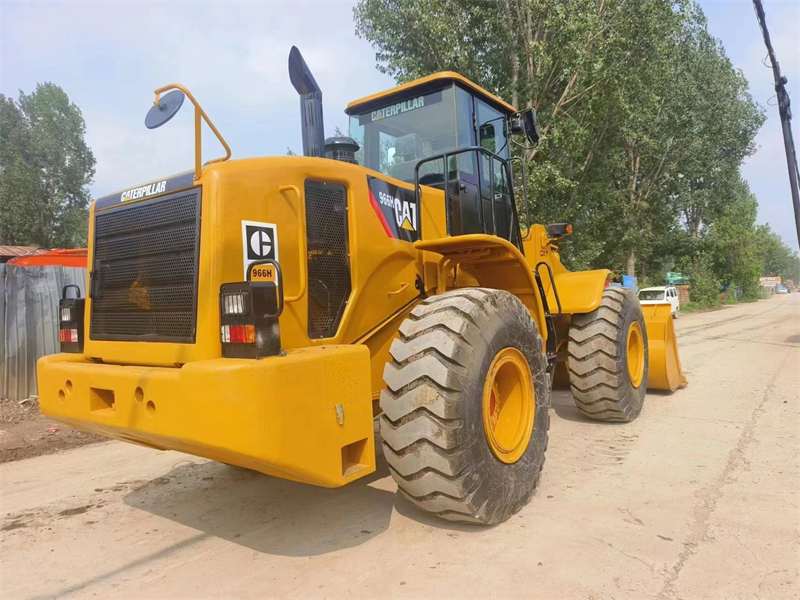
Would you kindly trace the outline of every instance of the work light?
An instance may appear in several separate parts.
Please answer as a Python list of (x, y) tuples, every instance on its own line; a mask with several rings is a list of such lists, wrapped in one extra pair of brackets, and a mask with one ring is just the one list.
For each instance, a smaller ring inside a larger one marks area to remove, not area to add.
[[(59, 340), (62, 352), (75, 353), (82, 353), (84, 342), (83, 338), (84, 322), (84, 313), (85, 299), (81, 298), (80, 288), (76, 285), (70, 284), (63, 287), (59, 308)], [(66, 298), (68, 288), (75, 288), (76, 298)]]
[[(247, 281), (223, 284), (220, 289), (220, 339), (222, 346), (222, 356), (228, 358), (261, 358), (281, 354), (279, 325), (278, 320), (283, 308), (282, 276), (278, 262), (270, 260), (263, 260), (251, 264), (248, 270)], [(254, 266), (269, 264), (273, 268), (258, 269), (258, 273), (267, 273), (275, 281), (251, 281)]]

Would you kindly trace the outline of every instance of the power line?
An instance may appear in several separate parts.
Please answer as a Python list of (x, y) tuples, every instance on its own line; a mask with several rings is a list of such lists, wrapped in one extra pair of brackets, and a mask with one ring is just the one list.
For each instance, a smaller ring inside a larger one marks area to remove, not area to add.
[(800, 244), (800, 193), (798, 189), (798, 169), (797, 156), (791, 128), (791, 112), (789, 95), (786, 89), (787, 78), (781, 74), (779, 65), (772, 46), (763, 7), (761, 0), (753, 0), (754, 7), (764, 40), (772, 67), (783, 134), (794, 212), (798, 240)]

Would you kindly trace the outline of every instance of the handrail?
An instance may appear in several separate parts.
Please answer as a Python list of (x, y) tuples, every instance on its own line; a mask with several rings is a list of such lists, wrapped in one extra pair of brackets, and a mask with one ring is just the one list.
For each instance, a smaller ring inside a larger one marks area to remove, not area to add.
[(560, 316), (562, 313), (562, 307), (556, 286), (553, 272), (551, 267), (549, 263), (545, 261), (541, 261), (536, 264), (535, 270), (538, 276), (539, 274), (539, 269), (543, 264), (547, 268), (551, 282), (551, 287), (553, 291), (556, 302), (558, 309), (558, 314), (554, 316)]
[[(422, 237), (422, 231), (421, 190), (419, 180), (419, 170), (422, 165), (434, 161), (443, 160), (443, 166), (445, 202), (446, 232), (448, 236), (452, 235), (451, 230), (451, 216), (449, 192), (450, 176), (448, 165), (448, 161), (450, 157), (470, 152), (476, 152), (487, 155), (490, 160), (490, 196), (492, 211), (493, 229), (492, 233), (496, 235), (496, 221), (494, 189), (494, 173), (492, 161), (497, 160), (505, 167), (507, 179), (509, 183), (509, 189), (514, 190), (511, 181), (511, 173), (508, 161), (482, 146), (470, 146), (449, 151), (421, 159), (415, 166), (414, 173), (415, 199), (417, 213), (420, 217), (417, 229), (420, 241)], [(479, 199), (478, 213), (479, 221), (484, 234), (486, 232), (482, 204), (480, 200), (482, 198), (480, 181), (479, 177), (478, 195)], [(512, 213), (516, 218), (516, 208), (513, 198), (513, 190), (511, 195)]]
[(66, 299), (67, 290), (70, 288), (74, 288), (76, 291), (76, 299), (81, 299), (81, 291), (78, 285), (74, 284), (68, 284), (64, 286), (63, 285), (61, 299)]
[[(531, 236), (531, 226), (529, 208), (527, 197), (527, 187), (525, 163), (524, 159), (521, 157), (512, 157), (509, 161), (512, 167), (512, 179), (513, 177), (513, 165), (515, 161), (519, 161), (521, 165), (522, 177), (522, 197), (525, 204), (526, 226), (526, 235), (521, 239), (526, 240)], [(513, 179), (512, 181), (512, 189), (513, 187)]]
[(195, 109), (195, 115), (194, 119), (195, 127), (195, 180), (199, 179), (202, 173), (201, 132), (202, 119), (204, 119), (226, 151), (226, 156), (219, 158), (210, 160), (205, 163), (206, 165), (227, 160), (231, 157), (231, 151), (229, 146), (208, 116), (188, 89), (178, 83), (173, 83), (156, 89), (155, 92), (154, 106), (158, 106), (160, 101), (160, 95), (167, 90), (176, 89), (184, 93), (194, 105)]
[[(307, 236), (299, 236), (304, 239), (298, 239), (300, 274), (300, 289), (298, 293), (292, 296), (285, 297), (285, 302), (295, 302), (299, 300), (306, 294), (307, 282)], [(294, 185), (282, 185), (277, 188), (281, 194), (289, 191), (293, 191), (297, 198), (298, 223), (299, 227), (298, 232), (304, 232), (306, 220), (305, 211), (305, 205), (299, 188)]]

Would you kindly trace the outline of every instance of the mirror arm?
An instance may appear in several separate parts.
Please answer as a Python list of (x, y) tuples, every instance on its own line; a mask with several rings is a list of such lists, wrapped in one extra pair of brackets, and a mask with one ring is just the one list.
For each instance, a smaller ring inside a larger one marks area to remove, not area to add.
[(202, 173), (201, 130), (202, 120), (204, 120), (210, 128), (224, 148), (226, 152), (225, 156), (207, 161), (205, 165), (228, 160), (231, 156), (231, 151), (229, 146), (216, 127), (188, 89), (179, 84), (169, 84), (155, 90), (155, 94), (154, 105), (158, 105), (160, 101), (160, 95), (164, 92), (173, 89), (179, 90), (185, 94), (193, 104), (195, 108), (194, 124), (195, 132), (195, 180), (199, 179)]

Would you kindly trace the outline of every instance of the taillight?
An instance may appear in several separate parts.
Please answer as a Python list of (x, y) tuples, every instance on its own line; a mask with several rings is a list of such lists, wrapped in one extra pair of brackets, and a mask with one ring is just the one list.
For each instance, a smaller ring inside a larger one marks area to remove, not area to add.
[[(83, 338), (84, 330), (84, 315), (85, 299), (81, 298), (80, 288), (76, 285), (70, 284), (63, 287), (61, 299), (59, 303), (59, 339), (62, 352), (75, 353), (82, 353), (84, 342)], [(68, 288), (74, 288), (76, 292), (76, 298), (66, 298)]]
[[(220, 337), (223, 357), (232, 358), (259, 358), (281, 354), (278, 318), (283, 310), (282, 272), (277, 262), (270, 260), (263, 260), (251, 264), (247, 273), (247, 281), (223, 284), (220, 289)], [(253, 281), (254, 269), (259, 280)]]

